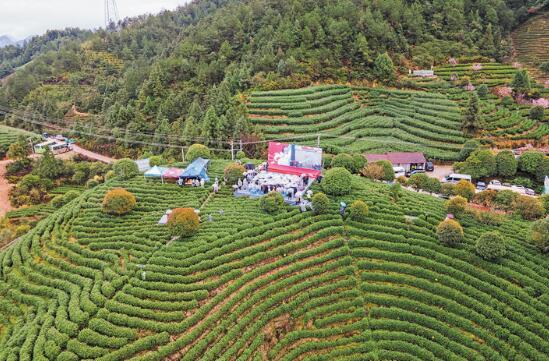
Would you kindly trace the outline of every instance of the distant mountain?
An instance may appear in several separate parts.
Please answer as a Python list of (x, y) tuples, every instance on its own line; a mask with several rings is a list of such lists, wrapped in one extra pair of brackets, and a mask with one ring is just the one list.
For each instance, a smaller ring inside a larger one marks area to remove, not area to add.
[(13, 45), (17, 43), (18, 42), (14, 39), (7, 35), (0, 35), (0, 47), (8, 46), (9, 45)]

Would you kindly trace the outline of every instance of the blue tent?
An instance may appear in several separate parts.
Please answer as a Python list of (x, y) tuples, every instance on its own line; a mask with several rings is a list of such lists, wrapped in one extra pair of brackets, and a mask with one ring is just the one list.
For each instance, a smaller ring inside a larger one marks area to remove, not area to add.
[(192, 162), (184, 171), (180, 176), (180, 179), (184, 180), (189, 179), (204, 179), (207, 183), (210, 180), (207, 173), (207, 170), (210, 160), (201, 158), (198, 158)]

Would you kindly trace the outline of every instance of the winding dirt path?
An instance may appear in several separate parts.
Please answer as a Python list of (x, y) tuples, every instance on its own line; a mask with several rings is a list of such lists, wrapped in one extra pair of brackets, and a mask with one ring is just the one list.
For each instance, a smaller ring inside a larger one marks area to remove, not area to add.
[(9, 192), (12, 187), (9, 183), (5, 177), (6, 169), (7, 165), (12, 161), (9, 160), (0, 161), (0, 218), (3, 217), (6, 213), (12, 209), (8, 196)]

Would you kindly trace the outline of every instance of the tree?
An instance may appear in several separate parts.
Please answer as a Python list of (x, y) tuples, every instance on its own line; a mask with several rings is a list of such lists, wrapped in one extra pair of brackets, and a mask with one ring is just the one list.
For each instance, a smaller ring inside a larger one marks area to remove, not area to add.
[(533, 223), (531, 230), (531, 240), (534, 245), (539, 248), (542, 252), (546, 253), (549, 252), (549, 217), (544, 218)]
[(261, 198), (260, 202), (260, 206), (262, 210), (266, 212), (271, 214), (276, 213), (281, 210), (284, 204), (284, 198), (280, 193), (272, 191), (267, 195)]
[(472, 154), (467, 158), (465, 162), (459, 163), (456, 167), (460, 172), (471, 175), (472, 179), (477, 179), (494, 175), (497, 171), (497, 162), (495, 157), (491, 150), (487, 149), (479, 149)]
[(481, 145), (479, 141), (474, 139), (469, 139), (471, 140), (466, 141), (463, 146), (460, 152), (460, 158), (461, 160), (465, 160), (474, 152), (478, 149)]
[(28, 145), (25, 139), (19, 136), (18, 140), (10, 145), (7, 152), (7, 156), (11, 159), (17, 161), (22, 161), (27, 159), (28, 151)]
[(352, 173), (354, 173), (358, 170), (356, 170), (356, 165), (355, 160), (350, 154), (344, 153), (340, 153), (333, 158), (331, 162), (331, 168), (340, 167), (347, 169)]
[(427, 188), (427, 185), (429, 177), (426, 174), (422, 173), (417, 173), (410, 176), (410, 177), (407, 184), (416, 190), (422, 190)]
[(396, 79), (395, 70), (394, 65), (391, 59), (387, 53), (382, 54), (378, 55), (374, 62), (374, 66), (372, 72), (375, 79), (384, 83), (388, 84), (392, 84)]
[(391, 199), (395, 202), (398, 202), (402, 194), (402, 186), (400, 183), (396, 182), (389, 187), (389, 191)]
[(244, 166), (238, 163), (232, 163), (228, 165), (227, 165), (224, 170), (224, 177), (226, 182), (230, 185), (236, 184), (237, 183), (239, 179), (243, 178), (243, 174), (245, 170)]
[(470, 182), (466, 180), (460, 180), (455, 186), (453, 191), (455, 195), (460, 196), (464, 198), (468, 201), (470, 201), (473, 197), (475, 193), (475, 189), (474, 185)]
[(468, 202), (466, 201), (468, 200), (463, 197), (458, 195), (452, 198), (446, 202), (445, 207), (446, 205), (446, 210), (448, 214), (452, 214), (456, 217), (461, 217), (464, 213)]
[(395, 176), (395, 173), (392, 165), (389, 161), (385, 160), (380, 160), (382, 161), (378, 161), (375, 163), (381, 165), (381, 166), (383, 170), (383, 176), (382, 180), (390, 182), (394, 180)]
[(172, 211), (169, 217), (167, 225), (170, 231), (170, 234), (174, 237), (189, 237), (195, 234), (199, 230), (200, 222), (199, 218), (194, 209), (190, 208), (177, 208)]
[(524, 172), (535, 175), (538, 168), (542, 163), (545, 157), (545, 156), (542, 152), (530, 150), (525, 152), (520, 156), (519, 161), (519, 169)]
[(521, 195), (516, 199), (515, 204), (515, 208), (518, 213), (526, 220), (535, 220), (540, 218), (545, 215), (545, 210), (541, 201), (537, 198), (526, 196)]
[(496, 155), (497, 170), (497, 174), (502, 177), (508, 178), (513, 176), (516, 174), (518, 163), (512, 151), (508, 150), (503, 150)]
[(361, 200), (356, 200), (350, 205), (349, 210), (350, 219), (353, 221), (358, 222), (365, 222), (367, 218), (369, 213), (369, 209), (368, 204)]
[(208, 109), (204, 117), (202, 124), (202, 135), (205, 139), (205, 143), (209, 145), (214, 144), (214, 141), (220, 138), (222, 134), (219, 134), (220, 123), (219, 122), (219, 117), (217, 116), (215, 108), (212, 106), (208, 108)]
[(529, 111), (529, 117), (534, 120), (542, 121), (544, 119), (545, 113), (545, 109), (541, 106), (534, 106), (536, 107), (532, 107)]
[(212, 158), (211, 157), (211, 153), (209, 148), (204, 145), (200, 144), (192, 144), (188, 149), (185, 157), (187, 161), (191, 162), (195, 160), (200, 157), (206, 159)]
[(384, 168), (379, 164), (375, 163), (370, 163), (365, 166), (361, 172), (363, 176), (373, 180), (382, 180), (385, 174), (384, 172)]
[(329, 212), (330, 205), (330, 201), (326, 194), (325, 194), (321, 192), (316, 192), (312, 198), (312, 205), (313, 213), (316, 215), (325, 214)]
[(545, 213), (545, 215), (549, 215), (549, 194), (545, 194), (541, 196), (541, 200), (544, 207)]
[(103, 199), (102, 206), (103, 204), (103, 212), (113, 215), (123, 215), (128, 213), (132, 211), (136, 204), (136, 199), (134, 195), (125, 189), (121, 188), (115, 188), (106, 193)]
[(441, 190), (441, 182), (436, 178), (432, 177), (428, 177), (424, 189), (430, 193), (439, 193)]
[(502, 257), (506, 255), (507, 251), (506, 247), (505, 240), (501, 234), (496, 231), (491, 232), (486, 232), (480, 236), (476, 242), (475, 249), (477, 254), (483, 258), (487, 260), (494, 260)]
[(531, 88), (531, 82), (527, 69), (524, 69), (517, 71), (514, 76), (514, 78), (511, 84), (511, 86), (514, 90), (516, 94), (525, 94), (529, 92)]
[(515, 202), (518, 198), (518, 194), (510, 190), (501, 190), (503, 191), (498, 191), (494, 199), (494, 204), (496, 208), (501, 210), (510, 211), (515, 208)]
[(40, 177), (40, 178), (55, 179), (62, 174), (63, 170), (63, 166), (62, 162), (56, 159), (54, 155), (48, 147), (34, 168), (32, 172)]
[(480, 115), (479, 100), (477, 94), (473, 92), (470, 96), (466, 112), (465, 112), (462, 123), (462, 128), (467, 135), (473, 135), (477, 133), (480, 128)]
[(444, 197), (448, 198), (454, 195), (454, 191), (455, 185), (451, 183), (443, 183), (441, 186), (441, 193)]
[(437, 226), (436, 233), (438, 240), (448, 246), (453, 246), (457, 245), (462, 242), (464, 235), (463, 229), (457, 221), (449, 219), (446, 219)]
[(133, 178), (139, 174), (139, 170), (137, 164), (133, 160), (126, 158), (119, 160), (115, 162), (113, 169), (117, 177), (123, 180), (127, 180)]
[(339, 167), (330, 169), (326, 173), (322, 180), (321, 184), (322, 188), (327, 194), (332, 195), (345, 195), (351, 193), (352, 187), (352, 175), (347, 169)]
[(481, 84), (477, 89), (477, 95), (478, 95), (480, 99), (486, 99), (489, 93), (489, 89), (487, 85), (485, 84)]

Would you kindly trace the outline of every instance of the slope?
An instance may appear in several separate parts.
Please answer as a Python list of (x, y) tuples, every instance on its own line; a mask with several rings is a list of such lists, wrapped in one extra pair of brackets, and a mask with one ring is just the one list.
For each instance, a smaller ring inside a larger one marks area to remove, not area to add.
[(549, 62), (549, 11), (545, 12), (535, 16), (517, 28), (512, 35), (514, 50), (516, 59), (527, 66), (529, 70), (534, 76), (539, 83), (543, 84), (549, 80), (549, 74), (543, 72), (539, 69), (539, 65), (545, 62)]
[[(126, 183), (114, 180), (86, 193), (45, 220), (19, 243), (0, 255), (0, 360), (68, 360), (87, 359), (110, 360), (439, 360), (547, 360), (549, 319), (545, 311), (548, 305), (547, 259), (525, 244), (526, 222), (507, 220), (500, 228), (508, 239), (512, 253), (496, 265), (480, 259), (470, 251), (478, 234), (496, 228), (479, 224), (472, 219), (465, 220), (466, 244), (453, 250), (439, 245), (433, 230), (444, 215), (439, 199), (407, 191), (397, 203), (389, 200), (387, 186), (355, 178), (353, 194), (341, 200), (366, 199), (371, 211), (366, 223), (342, 222), (334, 205), (329, 215), (317, 216), (289, 209), (273, 217), (260, 212), (257, 201), (233, 198), (228, 190), (208, 197), (208, 190), (150, 183), (138, 178)], [(178, 206), (201, 207), (201, 215), (212, 214), (213, 222), (203, 222), (199, 234), (188, 240), (170, 240), (167, 230), (155, 224), (166, 209)], [(139, 207), (129, 216), (114, 218), (101, 213), (100, 202), (107, 188), (123, 185), (136, 194)]]
[(461, 114), (459, 106), (442, 94), (414, 91), (391, 90), (380, 88), (352, 88), (345, 86), (321, 86), (302, 89), (251, 93), (247, 104), (250, 122), (259, 126), (267, 139), (277, 139), (290, 140), (307, 144), (315, 144), (319, 135), (321, 140), (320, 145), (331, 152), (348, 151), (356, 152), (421, 151), (431, 158), (441, 160), (457, 160), (462, 144), (466, 141), (461, 131)]

